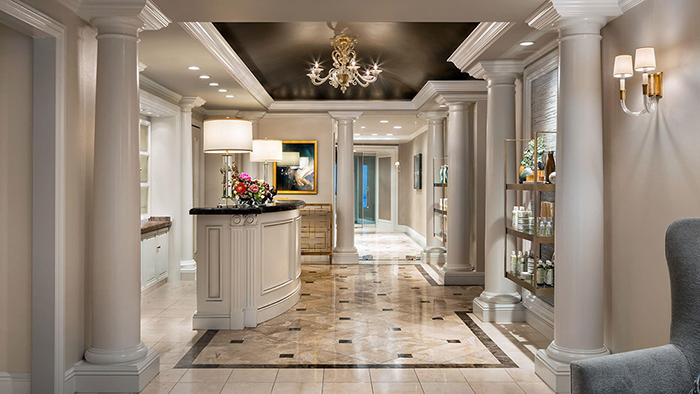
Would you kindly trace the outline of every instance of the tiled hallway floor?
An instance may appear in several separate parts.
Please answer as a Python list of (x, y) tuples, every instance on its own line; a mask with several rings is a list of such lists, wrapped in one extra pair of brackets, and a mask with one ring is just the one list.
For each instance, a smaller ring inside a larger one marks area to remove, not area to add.
[(241, 331), (192, 331), (191, 327), (195, 304), (194, 282), (183, 282), (167, 284), (142, 297), (142, 336), (147, 345), (159, 351), (161, 359), (161, 373), (141, 392), (179, 394), (185, 393), (214, 394), (349, 393), (423, 393), (530, 394), (551, 392), (533, 372), (534, 351), (549, 344), (544, 337), (526, 324), (485, 324), (470, 313), (472, 299), (481, 292), (481, 287), (446, 287), (430, 285), (415, 264), (383, 265), (338, 266), (304, 265), (302, 294), (306, 294), (292, 310), (255, 328)]

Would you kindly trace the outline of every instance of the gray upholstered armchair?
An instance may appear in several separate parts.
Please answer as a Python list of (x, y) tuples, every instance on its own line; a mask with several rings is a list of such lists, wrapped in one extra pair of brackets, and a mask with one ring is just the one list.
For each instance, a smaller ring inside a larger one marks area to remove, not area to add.
[(666, 257), (669, 270), (671, 286), (672, 316), (670, 344), (660, 347), (622, 353), (571, 363), (572, 394), (622, 394), (626, 393), (641, 394), (688, 394), (693, 386), (693, 382), (700, 372), (700, 218), (690, 218), (676, 221), (669, 226), (666, 235)]

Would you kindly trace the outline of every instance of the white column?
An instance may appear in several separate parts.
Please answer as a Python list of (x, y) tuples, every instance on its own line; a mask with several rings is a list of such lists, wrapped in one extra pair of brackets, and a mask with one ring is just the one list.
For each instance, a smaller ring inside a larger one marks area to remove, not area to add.
[[(525, 321), (525, 310), (520, 302), (521, 298), (516, 284), (505, 278), (506, 241), (504, 207), (504, 165), (505, 161), (504, 140), (515, 138), (516, 116), (515, 84), (516, 79), (523, 70), (522, 61), (492, 61), (480, 63), (475, 74), (485, 77), (488, 83), (485, 182), (486, 203), (485, 201), (485, 289), (474, 301), (474, 312), (482, 321), (495, 322)], [(505, 164), (513, 169), (511, 183), (515, 183), (515, 149), (509, 153), (509, 163)], [(508, 251), (514, 247), (514, 243), (510, 241)]]
[(462, 285), (473, 284), (470, 280), (473, 276), (473, 267), (470, 261), (470, 192), (469, 188), (470, 166), (469, 144), (473, 130), (473, 125), (470, 109), (472, 103), (465, 101), (446, 102), (449, 109), (447, 133), (448, 179), (448, 186), (447, 191), (448, 203), (447, 214), (448, 218), (447, 231), (447, 260), (443, 268), (445, 285)]
[(425, 189), (426, 193), (426, 247), (423, 253), (422, 260), (425, 262), (439, 265), (444, 262), (446, 249), (443, 241), (434, 236), (435, 218), (434, 208), (439, 208), (439, 201), (435, 199), (443, 197), (443, 188), (437, 188), (433, 185), (437, 180), (435, 176), (439, 169), (435, 167), (435, 162), (441, 162), (445, 155), (444, 148), (445, 122), (448, 114), (441, 112), (432, 112), (426, 114), (428, 130), (427, 131), (428, 145), (426, 159), (427, 163), (425, 171), (427, 181)]
[(148, 350), (140, 338), (140, 289), (139, 140), (139, 105), (137, 55), (138, 29), (143, 25), (139, 19), (123, 16), (92, 17), (91, 22), (98, 30), (97, 81), (96, 96), (93, 205), (92, 316), (92, 343), (85, 353), (86, 362), (101, 365), (91, 369), (95, 378), (107, 385), (107, 378), (99, 374), (112, 375), (111, 386), (98, 390), (89, 389), (80, 391), (131, 391), (135, 388), (142, 388), (158, 371), (158, 352)]
[[(182, 175), (181, 184), (181, 260), (180, 265), (181, 269), (191, 270), (197, 267), (194, 259), (194, 216), (189, 215), (189, 210), (193, 207), (194, 201), (194, 177), (193, 158), (192, 113), (193, 108), (203, 105), (206, 101), (198, 97), (183, 97), (179, 103), (181, 110), (181, 173)], [(178, 280), (180, 275), (173, 279)]]
[(602, 117), (600, 30), (607, 20), (602, 17), (586, 18), (564, 18), (557, 22), (560, 40), (557, 153), (556, 218), (555, 323), (554, 340), (546, 350), (540, 350), (536, 356), (536, 373), (557, 392), (570, 392), (570, 363), (575, 360), (604, 355), (610, 353), (604, 344), (603, 308), (604, 280), (603, 232), (604, 228)]
[(337, 226), (336, 246), (333, 252), (333, 263), (344, 264), (359, 264), (359, 256), (354, 243), (354, 179), (353, 156), (353, 122), (361, 116), (362, 112), (330, 112), (330, 115), (338, 122), (337, 155), (337, 195), (336, 208)]

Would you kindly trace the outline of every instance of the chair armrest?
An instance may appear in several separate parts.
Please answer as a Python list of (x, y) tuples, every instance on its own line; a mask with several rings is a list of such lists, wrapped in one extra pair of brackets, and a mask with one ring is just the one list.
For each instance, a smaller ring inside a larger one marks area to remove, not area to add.
[(621, 394), (625, 393), (642, 394), (683, 394), (688, 392), (692, 389), (693, 379), (686, 357), (676, 345), (666, 345), (659, 347), (623, 353), (572, 362), (571, 367), (571, 376), (572, 394)]

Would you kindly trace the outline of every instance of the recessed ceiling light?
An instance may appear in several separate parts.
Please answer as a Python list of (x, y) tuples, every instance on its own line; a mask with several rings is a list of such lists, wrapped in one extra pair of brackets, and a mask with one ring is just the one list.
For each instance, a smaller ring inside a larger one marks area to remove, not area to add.
[(393, 134), (391, 133), (389, 133), (385, 135), (389, 136), (393, 136)]
[(378, 136), (378, 134), (374, 133), (376, 134), (370, 134), (373, 136)]
[(198, 70), (201, 69), (197, 66), (190, 66), (189, 65), (188, 70)]
[(389, 123), (389, 121), (387, 120), (380, 120), (380, 123)]
[(218, 89), (218, 92), (225, 92), (223, 93), (227, 92), (227, 89)]
[(208, 79), (211, 77), (207, 75), (200, 75), (199, 78), (202, 79)]
[(531, 46), (535, 44), (535, 42), (533, 41), (524, 41), (519, 43), (520, 46)]
[(440, 104), (439, 106), (440, 108), (444, 108), (447, 106), (444, 104)]
[(210, 85), (208, 86), (219, 86), (219, 83), (214, 82), (212, 82), (208, 84)]
[(234, 98), (234, 95), (229, 94), (229, 95), (224, 96), (227, 98)]
[(365, 129), (367, 127), (365, 126), (361, 126), (361, 129)]
[(396, 129), (400, 129), (403, 127), (401, 126), (395, 126), (392, 128)]

